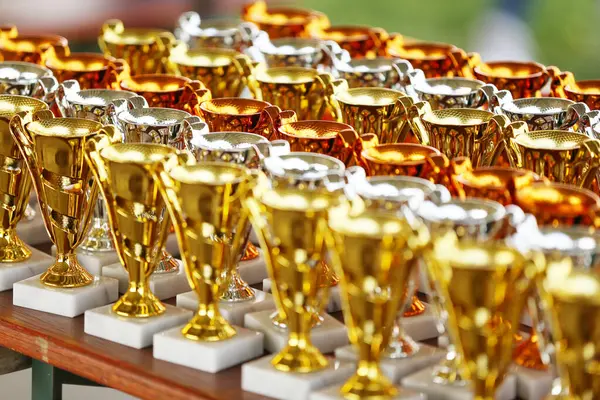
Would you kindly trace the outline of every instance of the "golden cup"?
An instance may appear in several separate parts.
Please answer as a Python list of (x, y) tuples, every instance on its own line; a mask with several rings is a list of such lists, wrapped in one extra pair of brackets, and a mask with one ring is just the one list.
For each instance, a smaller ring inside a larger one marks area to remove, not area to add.
[(313, 10), (306, 10), (297, 8), (281, 7), (267, 7), (266, 1), (258, 0), (245, 5), (242, 10), (242, 20), (254, 23), (261, 30), (266, 32), (271, 39), (287, 37), (310, 37), (312, 33), (315, 29), (329, 27), (329, 21), (326, 15), (320, 12)]
[(340, 206), (331, 210), (329, 217), (329, 226), (331, 230), (331, 247), (333, 254), (332, 258), (341, 280), (344, 317), (350, 340), (357, 351), (358, 361), (356, 372), (342, 387), (340, 393), (346, 398), (358, 399), (371, 398), (391, 398), (397, 394), (397, 390), (381, 371), (379, 365), (380, 359), (389, 344), (393, 325), (402, 304), (406, 299), (406, 295), (416, 262), (422, 250), (429, 242), (429, 233), (423, 225), (416, 232), (406, 219), (380, 210), (371, 209), (355, 215), (351, 213), (348, 207)]
[(547, 69), (552, 78), (551, 83), (551, 94), (555, 97), (565, 98), (577, 102), (583, 102), (592, 110), (596, 110), (600, 109), (600, 80), (575, 80), (573, 73), (566, 71), (561, 71), (556, 67), (550, 65)]
[(441, 152), (451, 159), (458, 157), (468, 157), (474, 167), (491, 165), (497, 145), (502, 139), (507, 131), (525, 130), (521, 123), (511, 123), (507, 117), (502, 115), (495, 115), (490, 111), (467, 108), (461, 108), (437, 110), (433, 110), (428, 102), (420, 102), (413, 105), (409, 111), (409, 119), (413, 132), (417, 137), (421, 144), (432, 146), (441, 150)]
[(16, 26), (4, 26), (0, 28), (0, 59), (6, 61), (20, 61), (43, 65), (44, 63), (44, 53), (50, 48), (61, 49), (68, 54), (69, 51), (68, 43), (67, 39), (61, 36), (48, 34), (42, 35), (29, 35), (19, 34)]
[(103, 25), (98, 40), (99, 46), (104, 55), (119, 59), (124, 59), (129, 67), (131, 75), (148, 74), (167, 73), (169, 53), (175, 42), (175, 37), (171, 32), (158, 29), (136, 28), (125, 28), (123, 22), (117, 19), (112, 19), (106, 21)]
[(113, 312), (123, 317), (143, 318), (156, 316), (165, 312), (166, 308), (152, 292), (149, 285), (149, 279), (157, 265), (171, 225), (171, 221), (165, 207), (165, 201), (153, 179), (153, 174), (159, 170), (162, 161), (177, 153), (174, 148), (159, 144), (142, 144), (116, 143), (108, 138), (100, 138), (86, 144), (85, 157), (100, 187), (105, 200), (116, 249), (121, 263), (129, 275), (129, 285), (127, 291), (112, 307)]
[(6, 94), (26, 96), (41, 99), (49, 103), (53, 100), (53, 93), (57, 90), (58, 83), (51, 70), (38, 65), (26, 62), (14, 61), (0, 62), (0, 94)]
[(412, 106), (413, 102), (411, 98), (403, 93), (392, 89), (372, 87), (348, 89), (344, 82), (335, 87), (332, 99), (332, 106), (335, 118), (339, 122), (346, 123), (355, 129), (358, 134), (374, 133), (382, 144), (401, 142), (405, 140), (410, 131), (410, 127), (407, 121), (408, 109)]
[(200, 106), (201, 115), (208, 125), (211, 132), (218, 132), (229, 131), (255, 133), (263, 136), (270, 140), (277, 139), (277, 128), (285, 123), (292, 122), (297, 120), (295, 113), (292, 111), (283, 111), (278, 107), (264, 101), (250, 99), (234, 98), (219, 98), (203, 102)]
[(145, 98), (150, 107), (174, 108), (185, 111), (193, 115), (200, 115), (199, 107), (201, 103), (212, 98), (211, 93), (200, 81), (192, 80), (188, 78), (174, 75), (160, 74), (142, 74), (121, 80), (120, 89), (133, 92)]
[(23, 96), (1, 94), (0, 99), (0, 140), (2, 144), (0, 148), (0, 154), (5, 166), (0, 173), (1, 191), (3, 195), (3, 199), (0, 205), (0, 263), (11, 263), (23, 261), (29, 258), (32, 253), (26, 245), (18, 236), (16, 232), (16, 226), (24, 215), (28, 205), (31, 188), (31, 179), (18, 145), (11, 134), (9, 126), (12, 116), (19, 115), (27, 123), (47, 117), (48, 107), (43, 101)]
[(313, 36), (323, 40), (330, 40), (336, 42), (342, 49), (347, 51), (352, 59), (361, 58), (373, 58), (379, 56), (385, 56), (390, 36), (384, 29), (375, 27), (343, 25), (345, 26), (339, 26), (321, 27), (314, 30)]
[[(201, 81), (210, 91), (214, 98), (229, 97), (239, 97), (242, 93), (245, 87), (245, 70), (237, 60), (246, 56), (232, 49), (220, 48), (203, 48), (189, 49), (185, 44), (179, 44), (171, 50), (170, 58), (171, 68), (175, 74)], [(248, 60), (245, 62), (250, 65), (251, 61)]]
[(515, 99), (534, 97), (541, 97), (541, 89), (550, 81), (550, 75), (546, 67), (538, 63), (534, 62), (502, 61), (495, 61), (493, 62), (481, 63), (474, 67), (473, 72), (475, 78), (487, 83), (492, 84), (500, 90), (508, 90)]
[(284, 321), (288, 331), (288, 343), (271, 361), (274, 367), (280, 371), (300, 373), (308, 373), (325, 368), (329, 362), (311, 342), (310, 331), (327, 301), (328, 285), (320, 285), (321, 269), (316, 267), (326, 257), (325, 232), (327, 228), (327, 213), (329, 208), (338, 202), (336, 194), (323, 190), (306, 190), (290, 187), (269, 188), (265, 186), (260, 190), (255, 190), (254, 195), (246, 198), (244, 203), (250, 214), (251, 221), (264, 252), (279, 317)]
[(407, 91), (407, 87), (410, 83), (408, 76), (409, 71), (412, 71), (412, 66), (407, 61), (391, 57), (383, 56), (378, 56), (380, 57), (355, 59), (341, 60), (336, 57), (334, 64), (336, 70), (340, 78), (346, 80), (350, 88), (365, 87), (382, 87), (392, 89), (396, 89), (405, 92)]
[(56, 262), (39, 278), (44, 285), (63, 288), (81, 287), (91, 283), (94, 277), (79, 264), (75, 251), (88, 232), (99, 189), (83, 156), (85, 144), (98, 136), (115, 136), (115, 129), (111, 126), (104, 126), (100, 123), (84, 119), (72, 118), (53, 118), (51, 113), (46, 113), (43, 118), (27, 123), (19, 115), (15, 115), (10, 121), (10, 130), (31, 174), (34, 186), (40, 205), (40, 210), (47, 230), (56, 248)]
[(487, 241), (483, 242), (471, 239), (459, 240), (453, 230), (448, 232), (434, 241), (433, 249), (426, 258), (429, 274), (436, 284), (444, 310), (448, 315), (447, 327), (453, 344), (460, 358), (460, 371), (465, 378), (471, 380), (475, 399), (482, 400), (494, 399), (497, 388), (502, 384), (512, 361), (513, 337), (518, 332), (521, 315), (533, 291), (536, 277), (540, 275), (545, 267), (545, 261), (541, 254), (523, 253), (498, 241)]

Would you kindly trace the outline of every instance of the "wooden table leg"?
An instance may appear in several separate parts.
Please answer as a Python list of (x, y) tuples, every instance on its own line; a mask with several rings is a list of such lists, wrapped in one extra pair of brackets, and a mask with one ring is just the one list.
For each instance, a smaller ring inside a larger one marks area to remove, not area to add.
[(67, 371), (57, 368), (50, 364), (45, 363), (41, 361), (33, 359), (32, 362), (32, 400), (62, 400), (62, 385), (67, 384), (87, 386), (102, 386), (97, 383), (73, 374)]

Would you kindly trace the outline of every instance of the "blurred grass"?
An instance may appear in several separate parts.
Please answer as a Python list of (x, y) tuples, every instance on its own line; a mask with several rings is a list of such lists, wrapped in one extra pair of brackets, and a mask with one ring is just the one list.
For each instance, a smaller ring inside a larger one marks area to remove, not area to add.
[[(469, 36), (473, 31), (473, 26), (482, 15), (494, 7), (496, 0), (321, 0), (302, 0), (303, 7), (316, 9), (327, 14), (333, 24), (356, 24), (378, 26), (392, 32), (397, 32), (420, 39), (452, 43), (469, 51), (471, 41)], [(600, 19), (600, 0), (520, 0), (529, 3), (527, 22), (531, 29), (538, 46), (536, 60), (547, 65), (555, 65), (562, 69), (574, 72), (577, 79), (600, 79), (600, 34), (597, 27)]]

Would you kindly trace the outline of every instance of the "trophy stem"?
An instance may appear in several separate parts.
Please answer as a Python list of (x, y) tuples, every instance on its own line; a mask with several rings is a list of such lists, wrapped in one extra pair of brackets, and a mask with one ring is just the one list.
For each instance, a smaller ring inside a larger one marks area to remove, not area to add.
[(534, 332), (529, 338), (521, 342), (514, 350), (513, 357), (515, 363), (524, 367), (537, 370), (547, 370), (547, 366), (543, 362), (538, 346), (538, 335)]
[(15, 263), (24, 261), (30, 258), (32, 253), (26, 245), (18, 236), (14, 228), (10, 228), (0, 232), (0, 262), (5, 263)]
[[(345, 382), (341, 389), (341, 394), (347, 398), (367, 399), (388, 398), (392, 398), (397, 394), (397, 390), (394, 386), (385, 376), (380, 369), (377, 361), (372, 358), (380, 358), (370, 355), (363, 359), (359, 360), (356, 372), (352, 377)], [(360, 353), (366, 352), (370, 352), (370, 345), (362, 346)]]
[(254, 290), (243, 280), (239, 274), (239, 268), (235, 268), (231, 269), (224, 292), (221, 294), (220, 299), (227, 302), (239, 302), (251, 300), (255, 298)]
[(85, 239), (78, 247), (84, 251), (93, 252), (114, 251), (115, 249), (108, 221), (106, 206), (103, 198), (99, 195), (95, 207), (90, 229)]
[[(279, 311), (274, 312), (270, 317), (273, 325), (280, 329), (286, 330), (287, 326), (285, 314)], [(312, 313), (312, 326), (313, 328), (320, 325), (324, 321), (324, 317), (317, 313)]]
[(156, 296), (151, 291), (148, 284), (148, 278), (140, 282), (130, 280), (129, 285), (126, 293), (113, 305), (112, 310), (118, 315), (126, 317), (143, 318), (157, 316), (163, 314), (167, 309)]
[(318, 265), (320, 269), (318, 281), (318, 287), (322, 288), (327, 287), (332, 287), (338, 285), (339, 279), (333, 271), (328, 265), (325, 261), (320, 261)]
[(40, 277), (40, 281), (45, 285), (53, 287), (68, 288), (83, 287), (93, 282), (94, 278), (87, 270), (80, 265), (74, 252), (65, 253), (57, 252), (55, 263), (51, 266)]
[(198, 308), (194, 316), (182, 330), (182, 334), (188, 339), (200, 341), (219, 341), (229, 339), (235, 336), (237, 332), (219, 312), (219, 287), (213, 282), (206, 282), (198, 280), (196, 282), (195, 291), (198, 297), (199, 303)]
[(407, 358), (418, 352), (420, 347), (418, 343), (411, 338), (405, 331), (401, 322), (401, 318), (396, 318), (392, 329), (392, 333), (388, 347), (386, 350), (386, 357), (394, 359)]
[(163, 247), (161, 258), (158, 263), (154, 271), (155, 274), (159, 274), (175, 272), (179, 271), (179, 264), (170, 253), (168, 253)]

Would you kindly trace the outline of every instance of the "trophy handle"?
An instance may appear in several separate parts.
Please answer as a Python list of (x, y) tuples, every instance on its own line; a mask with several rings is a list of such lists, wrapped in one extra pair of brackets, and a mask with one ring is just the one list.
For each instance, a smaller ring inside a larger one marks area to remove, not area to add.
[(411, 126), (408, 121), (409, 113), (410, 108), (412, 107), (414, 103), (412, 97), (408, 96), (401, 96), (395, 100), (394, 105), (389, 116), (389, 119), (394, 121), (400, 118), (401, 122), (401, 129), (393, 133), (392, 142), (397, 143), (405, 142), (408, 135), (411, 131)]
[(34, 88), (32, 93), (32, 97), (40, 99), (47, 103), (47, 104), (51, 104), (55, 99), (55, 94), (58, 87), (58, 83), (57, 79), (53, 76), (49, 76), (45, 77), (42, 77), (37, 80)]
[(104, 55), (110, 56), (111, 54), (110, 49), (105, 40), (104, 37), (107, 33), (111, 33), (115, 35), (119, 35), (124, 32), (124, 25), (122, 21), (118, 19), (109, 19), (103, 23), (100, 34), (98, 37), (98, 44), (100, 49)]
[(255, 99), (262, 100), (262, 93), (259, 86), (258, 82), (255, 76), (255, 71), (256, 67), (248, 56), (243, 54), (237, 54), (232, 60), (233, 65), (237, 70), (242, 79)]
[(267, 106), (262, 111), (259, 119), (256, 125), (251, 131), (266, 137), (269, 141), (279, 138), (279, 134), (278, 131), (280, 127), (286, 124), (297, 121), (297, 117), (294, 111), (288, 110), (282, 111), (278, 106)]
[(408, 120), (414, 134), (422, 145), (430, 145), (430, 138), (426, 128), (421, 118), (423, 116), (432, 113), (431, 105), (427, 102), (419, 101), (421, 102), (414, 103), (409, 109), (408, 116)]
[(391, 65), (393, 73), (390, 77), (396, 78), (391, 82), (389, 82), (390, 87), (393, 88), (398, 87), (402, 89), (407, 92), (406, 88), (411, 85), (411, 81), (409, 73), (414, 71), (412, 64), (409, 61), (401, 59), (395, 59)]
[(506, 92), (509, 96), (511, 92), (505, 91), (498, 91), (495, 85), (491, 84), (485, 84), (477, 90), (477, 96), (473, 105), (473, 108), (480, 108), (487, 104), (487, 109), (492, 112), (496, 113), (500, 112), (499, 108), (503, 103), (499, 99), (505, 96), (502, 92)]
[(200, 106), (204, 101), (212, 100), (212, 96), (210, 90), (205, 87), (199, 80), (193, 80), (184, 84), (183, 94), (177, 104), (193, 115), (201, 115)]
[(334, 79), (329, 75), (325, 75), (324, 73), (322, 77), (321, 75), (321, 80), (325, 89), (324, 94), (326, 101), (327, 105), (331, 111), (333, 115), (335, 121), (339, 122), (343, 122), (343, 117), (341, 107), (338, 100), (336, 99), (335, 95), (340, 92), (349, 90), (348, 82), (344, 79)]
[(113, 89), (118, 90), (121, 81), (124, 75), (127, 74), (128, 69), (128, 65), (126, 61), (122, 59), (111, 59), (108, 63), (106, 72), (104, 76), (102, 86), (109, 89)]
[(308, 100), (310, 104), (310, 114), (312, 119), (321, 119), (325, 112), (330, 107), (331, 101), (330, 97), (334, 94), (329, 89), (330, 84), (333, 79), (329, 73), (321, 73), (314, 78), (314, 83), (307, 94)]
[(545, 68), (551, 80), (550, 83), (551, 95), (552, 97), (567, 98), (565, 91), (565, 88), (567, 85), (575, 87), (576, 86), (575, 79), (573, 73), (566, 71), (561, 71), (558, 67), (554, 66), (549, 66)]
[(253, 45), (256, 38), (259, 36), (260, 32), (259, 28), (255, 24), (248, 22), (241, 22), (238, 27), (241, 36), (243, 47), (249, 47)]
[(581, 180), (580, 186), (584, 188), (591, 188), (594, 180), (598, 178), (598, 171), (600, 167), (600, 139), (589, 139), (584, 142), (582, 147), (587, 157), (591, 159), (590, 163), (590, 167), (583, 173), (584, 175)]
[[(591, 111), (585, 103), (579, 102), (568, 106), (566, 119), (558, 129), (567, 130), (572, 127), (577, 132), (586, 133), (587, 130), (592, 131), (592, 129), (600, 120), (600, 112), (597, 110)], [(593, 133), (587, 136), (594, 137)]]
[(467, 53), (463, 50), (459, 48), (454, 48), (447, 54), (450, 60), (453, 68), (457, 76), (458, 76), (470, 79), (475, 79), (473, 68), (479, 64), (481, 60), (478, 53)]
[(81, 89), (78, 81), (74, 80), (68, 80), (58, 85), (56, 92), (56, 103), (62, 117), (75, 117), (72, 109), (69, 103), (66, 98), (68, 93), (77, 93), (81, 91)]
[(476, 167), (481, 166), (489, 166), (501, 164), (507, 164), (505, 159), (503, 163), (499, 158), (504, 148), (508, 163), (514, 168), (518, 168), (515, 166), (521, 164), (518, 151), (513, 151), (510, 146), (512, 145), (512, 138), (521, 133), (528, 132), (527, 124), (522, 121), (511, 122), (505, 115), (494, 115), (490, 120), (481, 138), (477, 142), (481, 146), (479, 150), (479, 157), (472, 161)]

